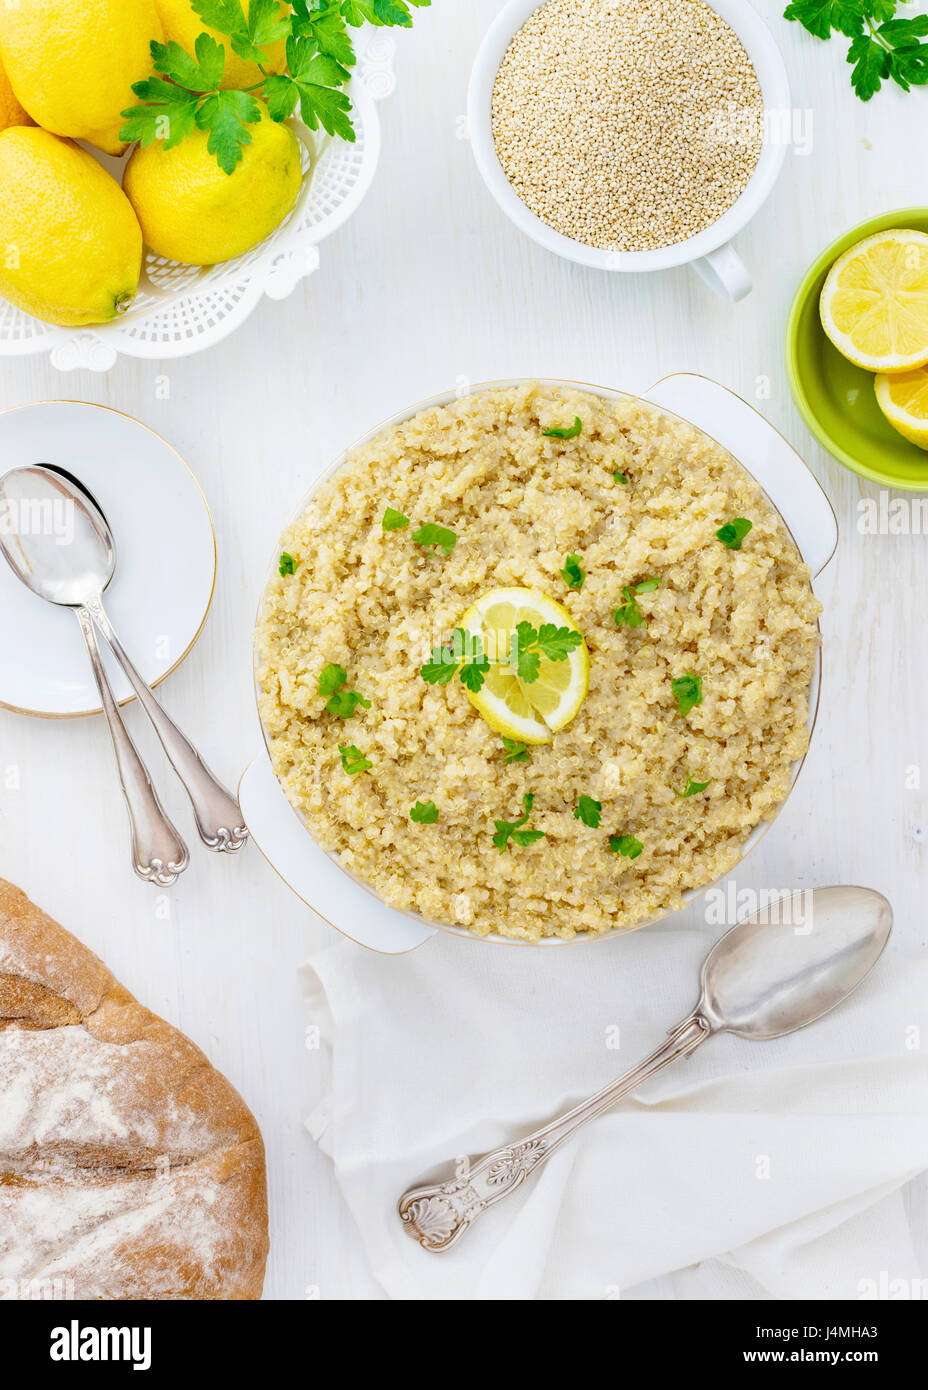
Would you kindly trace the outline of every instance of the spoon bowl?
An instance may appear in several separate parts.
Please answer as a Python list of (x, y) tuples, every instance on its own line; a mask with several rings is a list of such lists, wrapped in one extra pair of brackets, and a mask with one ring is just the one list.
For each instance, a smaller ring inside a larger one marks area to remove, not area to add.
[(732, 928), (712, 949), (701, 968), (702, 997), (697, 1010), (713, 1031), (723, 1031), (754, 1040), (769, 1040), (803, 1028), (838, 1006), (869, 974), (884, 949), (892, 927), (892, 909), (887, 899), (874, 890), (851, 886), (836, 886), (788, 894)]
[(38, 596), (57, 605), (77, 608), (107, 587), (114, 573), (116, 561), (115, 541), (104, 517), (84, 489), (72, 486), (63, 475), (45, 465), (13, 469), (0, 479), (0, 546), (8, 563), (23, 583)]

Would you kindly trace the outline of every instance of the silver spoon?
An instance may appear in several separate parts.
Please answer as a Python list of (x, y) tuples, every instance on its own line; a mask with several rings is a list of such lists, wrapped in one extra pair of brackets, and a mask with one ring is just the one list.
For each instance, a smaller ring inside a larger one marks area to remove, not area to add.
[(701, 997), (694, 1011), (670, 1033), (668, 1039), (637, 1067), (565, 1115), (519, 1141), (473, 1160), (466, 1171), (442, 1183), (411, 1188), (399, 1201), (398, 1212), (409, 1234), (427, 1251), (443, 1251), (455, 1244), (479, 1216), (512, 1192), (585, 1123), (610, 1109), (617, 1101), (673, 1061), (688, 1055), (715, 1033), (726, 1032), (757, 1041), (777, 1038), (813, 1023), (845, 1000), (868, 975), (886, 945), (892, 926), (892, 907), (880, 893), (860, 887), (828, 887), (787, 896), (738, 924), (716, 943), (701, 967)]
[(116, 560), (115, 542), (107, 522), (84, 489), (48, 467), (40, 465), (9, 471), (0, 482), (5, 496), (28, 500), (36, 510), (67, 504), (73, 521), (73, 535), (64, 546), (47, 526), (0, 537), (0, 544), (13, 570), (32, 591), (51, 602), (85, 612), (122, 667), (190, 799), (201, 841), (216, 852), (240, 849), (248, 837), (237, 802), (213, 776), (187, 738), (171, 720), (129, 659), (104, 609), (102, 594), (114, 575)]
[[(149, 774), (123, 721), (102, 662), (91, 616), (85, 607), (78, 605), (74, 609), (88, 652), (104, 715), (111, 735), (118, 773), (130, 821), (132, 867), (140, 878), (157, 886), (170, 886), (188, 865), (189, 857), (186, 845), (160, 804)], [(39, 593), (29, 560), (36, 525), (41, 524), (42, 510), (32, 511), (31, 485), (22, 488), (22, 480), (8, 476), (0, 480), (0, 499), (8, 522), (0, 532), (0, 544), (12, 569), (35, 592)]]

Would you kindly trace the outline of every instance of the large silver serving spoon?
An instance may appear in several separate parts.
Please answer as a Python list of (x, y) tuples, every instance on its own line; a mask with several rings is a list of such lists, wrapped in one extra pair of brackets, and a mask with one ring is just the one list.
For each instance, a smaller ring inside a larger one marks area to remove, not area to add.
[[(121, 665), (141, 705), (149, 717), (171, 763), (189, 796), (201, 841), (215, 851), (239, 850), (248, 838), (237, 802), (210, 772), (191, 743), (168, 716), (127, 655), (105, 611), (102, 597), (114, 574), (116, 563), (115, 541), (104, 516), (85, 491), (51, 468), (38, 465), (11, 470), (0, 481), (0, 490), (7, 499), (26, 499), (32, 504), (30, 515), (42, 516), (42, 508), (66, 502), (73, 518), (73, 535), (64, 546), (48, 527), (3, 528), (0, 545), (14, 572), (33, 592), (52, 603), (76, 609), (84, 631), (89, 618)], [(16, 505), (7, 514), (15, 517)]]
[(737, 925), (718, 941), (702, 965), (701, 997), (694, 1011), (670, 1033), (667, 1040), (632, 1071), (555, 1121), (516, 1142), (474, 1160), (449, 1181), (412, 1188), (399, 1200), (398, 1212), (409, 1234), (427, 1251), (449, 1250), (482, 1213), (512, 1192), (585, 1123), (610, 1109), (616, 1102), (674, 1060), (688, 1056), (714, 1033), (727, 1032), (756, 1041), (777, 1038), (813, 1023), (845, 1000), (869, 974), (887, 943), (892, 925), (892, 907), (880, 893), (860, 887), (827, 887), (785, 896)]

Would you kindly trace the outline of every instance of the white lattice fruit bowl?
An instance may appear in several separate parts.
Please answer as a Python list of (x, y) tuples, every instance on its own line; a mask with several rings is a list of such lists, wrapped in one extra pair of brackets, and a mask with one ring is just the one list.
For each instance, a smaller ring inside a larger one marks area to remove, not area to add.
[(375, 31), (365, 35), (350, 88), (357, 141), (350, 143), (309, 131), (298, 119), (290, 122), (303, 147), (304, 183), (293, 211), (268, 239), (238, 258), (209, 267), (193, 267), (165, 260), (146, 249), (138, 295), (130, 310), (116, 322), (75, 330), (49, 325), (0, 300), (0, 356), (31, 355), (47, 352), (53, 365), (64, 371), (84, 368), (104, 373), (114, 366), (120, 354), (131, 357), (165, 359), (191, 355), (217, 343), (246, 320), (263, 294), (277, 301), (289, 296), (299, 282), (319, 267), (319, 244), (347, 221), (361, 203), (372, 182), (380, 151), (380, 128), (376, 103), (394, 91), (394, 40)]

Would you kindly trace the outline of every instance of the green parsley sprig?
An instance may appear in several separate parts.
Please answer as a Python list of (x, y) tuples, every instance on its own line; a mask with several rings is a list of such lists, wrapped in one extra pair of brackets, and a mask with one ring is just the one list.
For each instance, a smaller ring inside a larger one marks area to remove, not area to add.
[(672, 694), (677, 701), (679, 713), (685, 717), (697, 705), (703, 704), (702, 678), (691, 673), (687, 673), (681, 677), (673, 679), (671, 683)]
[(475, 693), (481, 689), (490, 666), (510, 667), (526, 685), (538, 680), (541, 655), (554, 662), (565, 660), (583, 642), (582, 634), (566, 626), (557, 627), (553, 624), (543, 624), (537, 629), (525, 620), (516, 625), (508, 656), (492, 660), (484, 654), (480, 637), (458, 628), (453, 631), (450, 645), (434, 647), (430, 661), (420, 667), (420, 674), (427, 684), (446, 685), (458, 674), (465, 687)]
[(286, 552), (282, 552), (279, 559), (278, 570), (281, 577), (291, 576), (295, 573), (298, 563), (290, 553)]
[(632, 860), (640, 856), (644, 847), (642, 842), (631, 834), (610, 836), (609, 845), (611, 852), (615, 853)]
[(343, 689), (347, 682), (347, 671), (338, 664), (328, 664), (323, 668), (318, 681), (318, 694), (323, 697), (327, 697), (326, 710), (342, 719), (350, 718), (358, 707), (371, 708), (371, 701), (356, 691)]
[(429, 800), (424, 802), (418, 801), (410, 808), (409, 817), (412, 822), (425, 825), (437, 823), (439, 817), (439, 810), (433, 801)]
[(351, 745), (338, 745), (338, 750), (341, 758), (342, 768), (349, 777), (355, 776), (372, 768), (373, 763), (363, 755), (357, 746)]
[(671, 788), (675, 796), (682, 799), (691, 797), (702, 792), (710, 785), (711, 779), (703, 782), (694, 781), (688, 772), (685, 777), (687, 778), (685, 788), (681, 791), (676, 788)]
[(736, 517), (715, 532), (716, 538), (720, 540), (725, 547), (732, 550), (740, 550), (744, 539), (752, 529), (753, 524), (749, 519)]
[(617, 626), (625, 626), (634, 629), (643, 625), (646, 620), (643, 612), (637, 601), (637, 596), (657, 590), (660, 586), (661, 578), (652, 578), (631, 586), (625, 586), (622, 591), (623, 602), (613, 613), (614, 620)]
[(496, 831), (493, 837), (493, 842), (501, 855), (505, 852), (510, 842), (520, 847), (526, 847), (545, 837), (545, 832), (523, 829), (529, 818), (534, 800), (533, 794), (526, 794), (522, 797), (523, 815), (512, 822), (494, 820)]
[(542, 431), (543, 436), (565, 440), (569, 440), (577, 437), (581, 434), (583, 426), (580, 416), (575, 416), (572, 424), (564, 427), (553, 427)]
[(502, 735), (502, 742), (504, 750), (504, 761), (506, 765), (530, 762), (530, 756), (526, 744)]
[(898, 6), (907, 0), (794, 0), (784, 11), (784, 18), (799, 23), (816, 38), (827, 41), (834, 31), (851, 40), (846, 61), (853, 66), (851, 76), (852, 87), (861, 100), (869, 101), (886, 80), (892, 80), (905, 91), (916, 85), (925, 85), (928, 81), (928, 17), (925, 13), (896, 17)]
[(578, 806), (574, 809), (573, 817), (589, 828), (599, 828), (602, 808), (601, 803), (584, 794), (580, 796)]
[[(260, 78), (249, 90), (222, 89), (227, 47), (205, 31), (197, 37), (192, 55), (175, 42), (150, 44), (155, 73), (131, 86), (138, 103), (122, 112), (121, 140), (148, 145), (160, 139), (168, 150), (196, 130), (209, 132), (207, 147), (226, 174), (233, 174), (252, 138), (249, 127), (260, 121), (266, 110), (277, 123), (285, 120), (298, 108), (305, 126), (354, 143), (356, 138), (346, 86), (357, 60), (351, 31), (367, 23), (380, 27), (411, 27), (413, 8), (429, 7), (431, 0), (292, 0), (282, 8), (277, 0), (192, 0), (193, 9), (206, 27), (220, 34), (235, 55), (258, 66)], [(271, 73), (268, 47), (286, 39), (286, 73)]]
[(568, 588), (579, 591), (583, 586), (586, 574), (580, 563), (581, 557), (575, 554), (568, 554), (561, 571), (561, 576)]
[(440, 548), (446, 557), (450, 556), (457, 543), (457, 536), (452, 530), (437, 523), (425, 523), (414, 532), (412, 538), (415, 544), (426, 549), (432, 550), (436, 547)]

